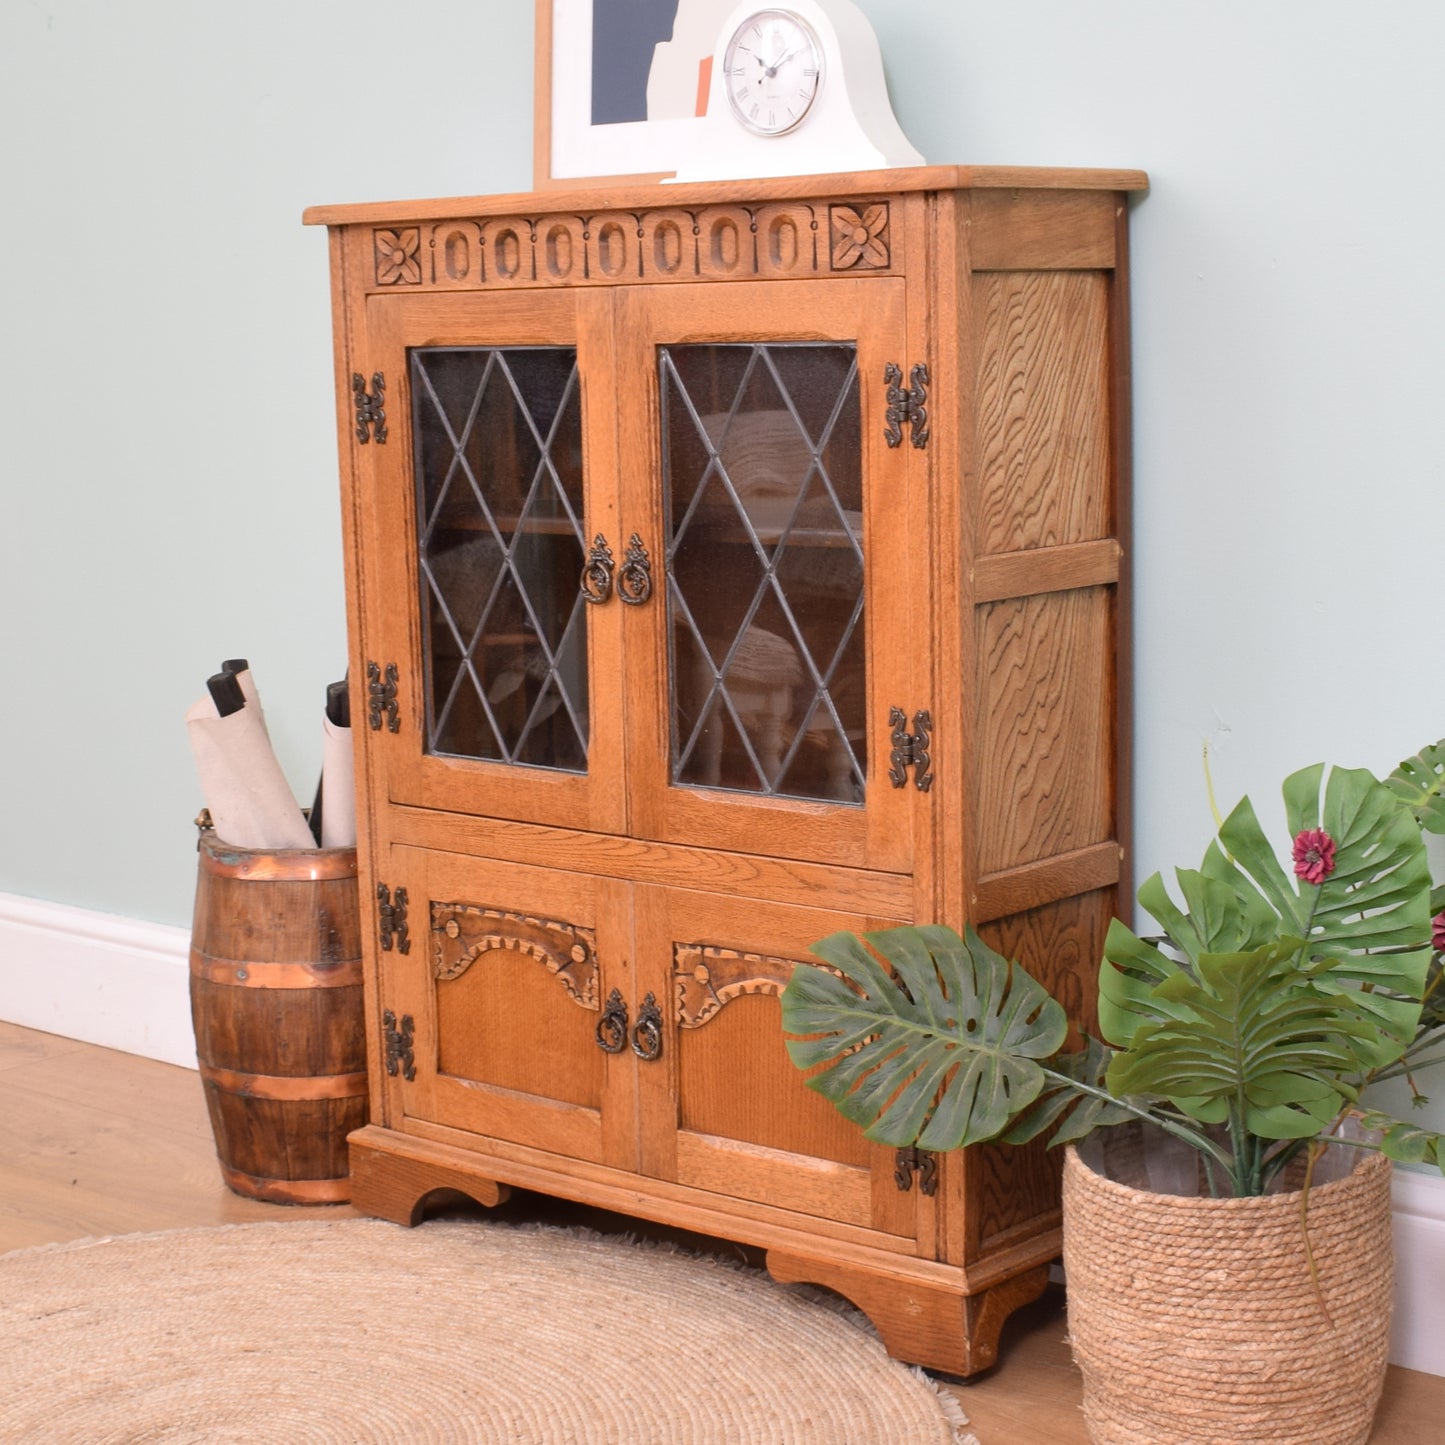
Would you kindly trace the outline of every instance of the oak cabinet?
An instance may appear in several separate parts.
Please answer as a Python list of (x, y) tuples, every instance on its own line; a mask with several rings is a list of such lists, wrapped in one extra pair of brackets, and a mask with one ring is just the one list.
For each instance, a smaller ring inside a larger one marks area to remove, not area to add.
[(330, 228), (364, 898), (376, 899), (366, 958), (373, 1122), (351, 1138), (355, 1203), (408, 1223), (440, 1187), (495, 1203), (516, 1185), (762, 1246), (774, 1275), (835, 1287), (872, 1315), (896, 1355), (962, 1375), (992, 1363), (1002, 1318), (1040, 1290), (1059, 1244), (1056, 1164), (1039, 1150), (979, 1149), (941, 1159), (873, 1145), (803, 1084), (784, 1052), (776, 996), (816, 938), (919, 920), (972, 923), (1047, 980), (1083, 1024), (1106, 921), (1121, 906), (1128, 814), (1126, 202), (1138, 172), (931, 170), (315, 209), (306, 218)]

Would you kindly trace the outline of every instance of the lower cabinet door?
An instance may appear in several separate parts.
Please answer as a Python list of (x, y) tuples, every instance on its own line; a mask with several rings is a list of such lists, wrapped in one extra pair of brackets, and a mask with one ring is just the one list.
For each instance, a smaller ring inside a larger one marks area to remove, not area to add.
[(663, 888), (636, 888), (637, 991), (662, 1001), (659, 1057), (638, 1067), (643, 1173), (724, 1196), (741, 1210), (766, 1218), (778, 1211), (811, 1217), (819, 1231), (904, 1251), (930, 1253), (932, 1213), (912, 1175), (905, 1191), (895, 1178), (896, 1151), (872, 1144), (823, 1097), (810, 1089), (785, 1052), (779, 997), (798, 961), (814, 961), (808, 945), (842, 927), (861, 932), (900, 922)]
[(404, 1118), (628, 1170), (637, 1164), (634, 1059), (617, 1004), (630, 999), (630, 886), (611, 880), (398, 846), (392, 850), (390, 886), (407, 889), (407, 952), (403, 957), (397, 940), (382, 956), (382, 1007), (413, 1024), (413, 1079), (399, 1083)]

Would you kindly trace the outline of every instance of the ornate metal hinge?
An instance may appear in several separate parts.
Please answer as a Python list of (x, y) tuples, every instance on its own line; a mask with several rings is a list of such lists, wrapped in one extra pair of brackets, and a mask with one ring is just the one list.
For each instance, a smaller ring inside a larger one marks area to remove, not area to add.
[(383, 1016), (383, 1032), (386, 1073), (394, 1078), (399, 1072), (405, 1080), (410, 1081), (416, 1079), (413, 1046), (414, 1021), (411, 1015), (403, 1015), (399, 1025), (394, 1011), (387, 1009)]
[(405, 888), (398, 887), (393, 895), (385, 883), (377, 885), (380, 948), (385, 952), (394, 949), (402, 955), (409, 954), (410, 944), (407, 920), (407, 892)]
[(400, 717), (397, 696), (399, 676), (396, 663), (388, 663), (384, 671), (375, 661), (367, 661), (369, 727), (374, 731), (380, 731), (384, 713), (388, 732), (397, 733), (400, 728)]
[(378, 445), (385, 444), (387, 437), (385, 406), (385, 385), (384, 376), (381, 372), (373, 373), (371, 382), (372, 392), (368, 393), (364, 376), (353, 372), (352, 385), (355, 407), (356, 435), (359, 443), (367, 444), (373, 437)]
[(910, 1147), (896, 1151), (894, 1179), (900, 1192), (909, 1192), (916, 1172), (919, 1191), (930, 1198), (936, 1193), (938, 1181), (937, 1166), (937, 1154)]
[(929, 440), (927, 401), (927, 387), (930, 380), (928, 366), (923, 363), (915, 364), (911, 370), (909, 388), (903, 389), (901, 368), (892, 362), (885, 367), (885, 378), (887, 404), (885, 435), (889, 447), (895, 448), (901, 445), (903, 424), (909, 424), (911, 444), (916, 448), (924, 448)]
[(894, 788), (903, 788), (907, 781), (907, 770), (911, 765), (915, 770), (914, 780), (917, 790), (927, 792), (931, 788), (933, 777), (931, 773), (930, 737), (933, 727), (929, 710), (921, 710), (914, 713), (915, 734), (907, 732), (907, 715), (902, 709), (895, 707), (890, 710), (891, 745), (889, 778)]

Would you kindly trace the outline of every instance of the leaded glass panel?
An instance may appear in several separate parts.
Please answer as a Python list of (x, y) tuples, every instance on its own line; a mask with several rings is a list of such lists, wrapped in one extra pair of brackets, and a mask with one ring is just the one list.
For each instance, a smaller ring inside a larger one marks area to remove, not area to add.
[(588, 732), (586, 609), (577, 584), (583, 567), (583, 468), (576, 349), (557, 347), (415, 349), (410, 352), (428, 752), (579, 772), (586, 771)]
[(864, 605), (861, 446), (856, 347), (841, 344), (677, 345), (660, 349), (664, 484), (669, 544), (668, 591), (671, 674), (671, 761), (673, 783), (862, 805), (866, 775)]

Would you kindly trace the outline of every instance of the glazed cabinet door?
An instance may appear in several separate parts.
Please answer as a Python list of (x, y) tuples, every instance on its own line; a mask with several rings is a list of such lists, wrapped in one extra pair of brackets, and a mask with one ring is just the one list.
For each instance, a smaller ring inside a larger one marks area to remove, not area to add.
[(910, 626), (910, 607), (927, 590), (926, 547), (913, 545), (909, 490), (922, 474), (911, 447), (888, 444), (885, 372), (906, 348), (903, 281), (877, 279), (631, 288), (617, 296), (622, 528), (648, 549), (653, 583), (651, 599), (624, 618), (630, 667), (629, 767), (634, 835), (897, 872), (911, 871), (913, 789), (890, 777), (891, 711), (921, 709), (929, 640)]
[(824, 1098), (810, 1089), (785, 1052), (779, 998), (798, 960), (813, 961), (809, 945), (841, 927), (858, 931), (891, 926), (891, 920), (663, 888), (639, 887), (636, 895), (637, 991), (664, 1001), (658, 1056), (638, 1065), (643, 1173), (729, 1198), (755, 1217), (807, 1216), (817, 1232), (908, 1253), (930, 1252), (932, 1213), (916, 1186), (901, 1190), (895, 1176), (896, 1152), (871, 1143)]
[(390, 802), (606, 832), (623, 828), (620, 608), (610, 605), (615, 567), (598, 548), (616, 544), (615, 452), (610, 303), (602, 292), (580, 290), (475, 296), (380, 296), (367, 302), (368, 355), (386, 379), (387, 438), (366, 448), (370, 514), (362, 540), (370, 574), (380, 580), (366, 606), (368, 682), (373, 700), (367, 720)]
[(406, 938), (383, 941), (381, 1000), (392, 1028), (410, 1034), (410, 1078), (403, 1067), (387, 1083), (399, 1095), (403, 1129), (431, 1126), (531, 1147), (571, 1158), (631, 1169), (637, 1156), (632, 1060), (618, 1002), (630, 997), (630, 888), (616, 881), (397, 846), (389, 851), (389, 888), (405, 888)]

